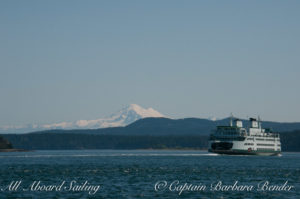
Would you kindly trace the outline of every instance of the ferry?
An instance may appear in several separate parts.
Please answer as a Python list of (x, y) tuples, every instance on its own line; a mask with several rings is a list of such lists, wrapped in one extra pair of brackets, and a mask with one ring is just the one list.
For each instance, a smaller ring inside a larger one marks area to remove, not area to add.
[(230, 119), (230, 124), (227, 126), (219, 126), (210, 134), (208, 151), (214, 153), (220, 154), (239, 155), (264, 155), (268, 156), (281, 154), (281, 145), (280, 138), (279, 134), (271, 131), (271, 129), (265, 128), (267, 129), (262, 128), (260, 119), (250, 118), (249, 124), (250, 122), (249, 128), (244, 128), (241, 119), (234, 119), (234, 121), (232, 116)]

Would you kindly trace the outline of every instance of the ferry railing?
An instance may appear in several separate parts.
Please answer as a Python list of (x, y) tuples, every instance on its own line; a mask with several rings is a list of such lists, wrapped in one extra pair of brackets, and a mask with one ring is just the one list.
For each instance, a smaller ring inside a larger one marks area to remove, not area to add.
[[(260, 137), (265, 137), (276, 138), (280, 138), (279, 133), (264, 133), (263, 135), (257, 134), (251, 134), (251, 136)], [(250, 136), (249, 132), (248, 135)]]

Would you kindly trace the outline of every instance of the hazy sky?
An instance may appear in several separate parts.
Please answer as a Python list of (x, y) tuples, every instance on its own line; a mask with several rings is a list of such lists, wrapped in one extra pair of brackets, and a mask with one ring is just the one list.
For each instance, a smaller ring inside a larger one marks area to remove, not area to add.
[(228, 116), (231, 112), (235, 115), (241, 117), (260, 115), (264, 120), (287, 121), (300, 121), (300, 1), (191, 1), (158, 0), (140, 1), (90, 1), (46, 1), (0, 0), (0, 125), (18, 125), (30, 123), (46, 123), (84, 119), (93, 119), (108, 115), (131, 103), (135, 103), (145, 107), (151, 107), (172, 118), (193, 117), (203, 118), (213, 116), (220, 118)]

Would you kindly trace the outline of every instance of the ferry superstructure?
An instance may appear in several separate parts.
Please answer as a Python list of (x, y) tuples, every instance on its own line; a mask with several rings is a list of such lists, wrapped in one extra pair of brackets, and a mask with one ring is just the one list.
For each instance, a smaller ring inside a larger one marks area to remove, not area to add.
[(260, 119), (250, 118), (250, 128), (244, 128), (241, 120), (231, 118), (229, 126), (217, 126), (217, 129), (212, 132), (209, 139), (209, 147), (208, 151), (211, 152), (221, 154), (251, 155), (279, 155), (281, 152), (281, 146), (280, 137), (278, 133), (274, 133), (269, 129), (265, 129), (261, 127), (261, 123)]

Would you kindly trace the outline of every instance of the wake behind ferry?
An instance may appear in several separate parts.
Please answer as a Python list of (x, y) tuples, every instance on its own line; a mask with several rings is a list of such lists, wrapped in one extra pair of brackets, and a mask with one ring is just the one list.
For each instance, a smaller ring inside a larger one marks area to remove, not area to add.
[(274, 133), (269, 129), (264, 129), (261, 127), (261, 123), (260, 119), (250, 118), (250, 127), (246, 129), (243, 125), (242, 121), (238, 119), (234, 119), (231, 117), (229, 126), (217, 126), (217, 129), (212, 132), (210, 136), (209, 143), (209, 147), (208, 151), (211, 152), (221, 154), (251, 155), (279, 155), (281, 152), (281, 145), (280, 138), (278, 133)]

